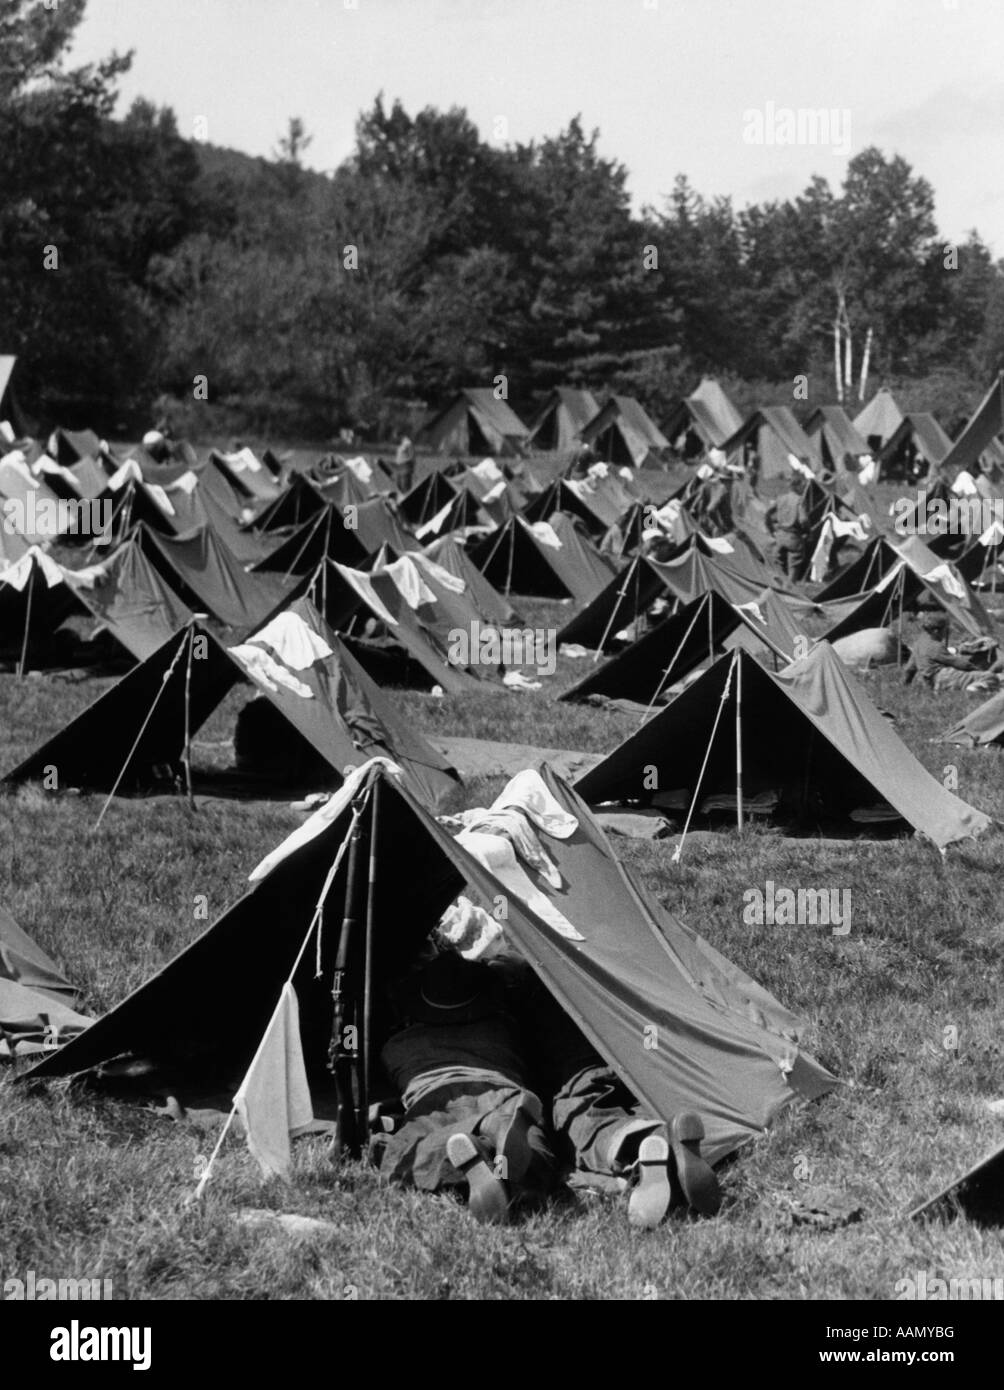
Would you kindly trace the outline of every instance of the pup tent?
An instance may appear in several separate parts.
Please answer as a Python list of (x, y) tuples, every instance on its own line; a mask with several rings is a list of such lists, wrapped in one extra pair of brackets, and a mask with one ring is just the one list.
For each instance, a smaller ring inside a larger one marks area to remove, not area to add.
[(401, 551), (417, 548), (417, 542), (403, 531), (382, 500), (375, 499), (356, 506), (349, 514), (332, 505), (327, 505), (297, 528), (275, 549), (253, 566), (252, 574), (277, 575), (286, 578), (312, 573), (325, 558), (344, 564), (358, 565), (384, 544), (391, 544)]
[(589, 390), (557, 386), (544, 401), (530, 423), (528, 443), (531, 448), (547, 452), (572, 453), (579, 444), (581, 431), (599, 413), (599, 405)]
[(937, 736), (934, 742), (955, 744), (970, 748), (985, 747), (993, 744), (1004, 745), (1004, 691), (996, 693), (978, 707), (972, 710), (954, 725)]
[(624, 466), (639, 467), (657, 464), (662, 453), (669, 448), (669, 441), (647, 414), (641, 404), (632, 397), (613, 395), (579, 433), (582, 442), (591, 446), (596, 454), (604, 461)]
[(194, 612), (204, 612), (224, 626), (239, 632), (247, 632), (261, 625), (290, 602), (304, 587), (304, 581), (272, 574), (255, 574), (244, 571), (219, 537), (208, 526), (171, 538), (157, 534), (145, 525), (140, 525), (138, 532), (139, 543), (146, 558), (176, 595)]
[(562, 513), (554, 513), (547, 522), (528, 523), (521, 517), (513, 517), (497, 530), (472, 546), (469, 552), (470, 559), (495, 589), (507, 596), (511, 594), (588, 602), (608, 584), (620, 567), (614, 559), (599, 552), (577, 530), (573, 521)]
[(981, 456), (992, 447), (997, 436), (1004, 432), (1004, 372), (999, 372), (984, 398), (951, 448), (940, 461), (939, 469), (945, 476), (953, 477), (963, 469), (971, 473), (975, 472)]
[(797, 827), (841, 831), (904, 821), (941, 849), (955, 841), (976, 836), (990, 824), (990, 819), (943, 788), (914, 757), (826, 642), (820, 642), (808, 655), (777, 673), (766, 670), (741, 649), (723, 658), (574, 784), (589, 805), (633, 803), (704, 815), (726, 813), (741, 826), (749, 814), (764, 814)]
[(878, 457), (878, 477), (885, 481), (915, 477), (936, 475), (952, 448), (951, 440), (934, 415), (927, 412), (912, 412), (904, 416), (899, 425), (882, 447)]
[(854, 426), (860, 435), (864, 437), (874, 454), (878, 452), (899, 426), (903, 418), (903, 413), (889, 389), (883, 385), (853, 420)]
[[(24, 1074), (33, 1080), (91, 1072), (125, 1057), (146, 1058), (182, 1099), (186, 1088), (207, 1093), (213, 1081), (230, 1091), (247, 1070), (290, 977), (298, 1005), (299, 1030), (315, 1114), (330, 1106), (329, 1045), (354, 1024), (360, 1045), (350, 1059), (334, 1048), (335, 1091), (342, 1133), (364, 1146), (369, 1103), (384, 1089), (376, 1060), (389, 1026), (388, 984), (410, 969), (446, 909), (465, 891), (492, 903), (502, 892), (509, 903), (504, 935), (641, 1102), (666, 1121), (681, 1110), (697, 1110), (705, 1120), (705, 1154), (713, 1164), (764, 1132), (789, 1104), (822, 1096), (837, 1082), (798, 1046), (803, 1025), (766, 991), (665, 910), (616, 858), (586, 804), (544, 765), (540, 772), (544, 789), (576, 826), (564, 839), (540, 829), (540, 842), (557, 869), (560, 887), (518, 868), (508, 840), (474, 835), (473, 852), (436, 821), (405, 785), (380, 766), (358, 777), (257, 868), (251, 889), (192, 944), (90, 1029)], [(506, 849), (512, 864), (496, 873), (482, 864), (478, 840)], [(638, 1042), (651, 1026), (658, 1030), (659, 1046), (648, 1050)]]
[[(920, 1200), (907, 1214), (909, 1218), (963, 1216), (978, 1227), (1004, 1227), (1004, 1143), (946, 1184), (932, 1196)], [(934, 1279), (928, 1297), (934, 1298)], [(978, 1287), (985, 1288), (987, 1283), (976, 1280)]]
[(952, 563), (938, 558), (917, 536), (909, 536), (896, 546), (879, 536), (852, 567), (852, 583), (870, 577), (872, 586), (858, 595), (845, 596), (842, 585), (836, 595), (832, 586), (818, 595), (817, 602), (829, 605), (846, 597), (851, 606), (846, 612), (841, 605), (838, 622), (825, 633), (828, 641), (868, 628), (901, 625), (902, 616), (923, 605), (940, 607), (948, 617), (972, 636), (996, 639), (997, 629), (981, 601)]
[(804, 431), (807, 437), (816, 444), (822, 466), (834, 475), (840, 472), (856, 472), (863, 458), (870, 455), (870, 447), (840, 405), (829, 405), (817, 407), (805, 423)]
[[(452, 661), (445, 627), (450, 626), (440, 608), (435, 582), (422, 566), (425, 557), (411, 552), (391, 563), (382, 563), (367, 571), (325, 561), (309, 579), (306, 594), (378, 685), (429, 690), (438, 684), (447, 694), (463, 694), (475, 690), (482, 674), (479, 668)], [(479, 616), (467, 602), (459, 625), (468, 628), (472, 619)], [(452, 613), (466, 594), (460, 594), (449, 607)]]
[(715, 378), (704, 377), (698, 387), (688, 397), (682, 398), (670, 413), (664, 431), (674, 451), (686, 459), (694, 461), (712, 448), (719, 448), (742, 427), (743, 420), (730, 398)]
[(29, 421), (22, 411), (13, 388), (12, 383), (17, 364), (17, 357), (12, 355), (0, 355), (0, 422), (6, 422), (10, 426), (16, 439), (27, 437), (31, 432)]
[(209, 785), (244, 791), (275, 786), (340, 785), (346, 770), (380, 753), (402, 764), (409, 784), (428, 804), (439, 805), (460, 781), (443, 757), (401, 718), (308, 601), (301, 599), (240, 646), (228, 647), (194, 620), (104, 693), (67, 726), (3, 778), (6, 785), (39, 781), (57, 791), (70, 787), (114, 793), (180, 787), (191, 772), (191, 739), (236, 685), (249, 680), (259, 697), (238, 715), (234, 749), (249, 775), (236, 779), (217, 775)]
[(416, 433), (415, 444), (436, 453), (482, 458), (488, 455), (514, 456), (524, 452), (528, 439), (528, 430), (505, 400), (497, 398), (492, 388), (466, 388), (461, 390), (445, 405), (425, 421)]
[(796, 631), (787, 611), (768, 591), (759, 603), (736, 607), (711, 590), (662, 619), (599, 668), (591, 671), (559, 698), (570, 703), (602, 699), (634, 702), (651, 708), (675, 684), (685, 680), (695, 669), (738, 644), (770, 661), (775, 670), (794, 659)]
[(796, 465), (819, 472), (819, 448), (817, 442), (809, 439), (788, 406), (766, 406), (755, 410), (729, 440), (722, 446), (731, 462), (743, 463), (749, 446), (755, 447), (759, 462), (757, 473), (758, 484), (770, 484), (788, 481), (797, 470)]
[(0, 905), (0, 1060), (49, 1051), (86, 1029), (94, 1020), (78, 1012), (80, 992), (66, 980), (56, 965)]

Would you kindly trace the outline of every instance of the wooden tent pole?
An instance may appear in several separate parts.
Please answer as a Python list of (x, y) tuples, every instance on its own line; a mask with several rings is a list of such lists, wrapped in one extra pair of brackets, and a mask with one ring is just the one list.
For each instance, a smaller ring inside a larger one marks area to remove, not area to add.
[(187, 796), (190, 808), (195, 810), (191, 770), (191, 744), (190, 703), (192, 664), (194, 649), (194, 624), (190, 624), (184, 694), (184, 739), (183, 764), (185, 771)]
[(362, 1051), (361, 1082), (357, 1125), (362, 1145), (369, 1141), (369, 1104), (372, 1052), (371, 1020), (372, 1016), (373, 950), (375, 923), (375, 901), (378, 867), (377, 846), (381, 782), (379, 776), (373, 782), (370, 797), (370, 831), (365, 934), (364, 980), (363, 991), (363, 1024), (360, 1042)]
[(25, 675), (28, 649), (30, 625), (36, 574), (36, 562), (34, 556), (32, 557), (27, 587), (25, 622), (22, 646), (17, 671), (18, 678), (22, 679)]
[[(683, 637), (677, 647), (670, 661), (662, 673), (658, 684), (643, 715), (639, 727), (647, 721), (650, 713), (694, 628), (701, 614), (700, 606), (692, 619)], [(709, 612), (709, 629), (710, 627), (710, 593), (703, 596)]]
[[(617, 600), (612, 609), (598, 647), (593, 655), (593, 665), (598, 662), (620, 607), (620, 601), (626, 597), (627, 587), (631, 577), (629, 573), (617, 595)], [(637, 567), (638, 563), (637, 558), (633, 563), (633, 567)]]
[(744, 826), (743, 793), (742, 715), (741, 705), (742, 695), (742, 662), (737, 651), (736, 668), (736, 706), (735, 729), (736, 751), (736, 789), (737, 811), (737, 830), (742, 833)]

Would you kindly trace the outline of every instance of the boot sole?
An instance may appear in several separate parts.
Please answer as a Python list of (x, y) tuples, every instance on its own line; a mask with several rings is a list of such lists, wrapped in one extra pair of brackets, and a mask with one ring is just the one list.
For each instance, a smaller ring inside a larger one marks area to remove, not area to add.
[(481, 1224), (504, 1224), (508, 1217), (508, 1197), (504, 1185), (492, 1172), (470, 1135), (459, 1133), (451, 1136), (447, 1143), (447, 1156), (454, 1167), (464, 1175), (469, 1188), (469, 1209), (473, 1217)]
[(672, 1195), (668, 1169), (670, 1148), (665, 1138), (660, 1135), (648, 1135), (640, 1143), (637, 1162), (639, 1178), (630, 1195), (628, 1210), (629, 1223), (633, 1226), (644, 1229), (653, 1229), (661, 1223), (669, 1209)]

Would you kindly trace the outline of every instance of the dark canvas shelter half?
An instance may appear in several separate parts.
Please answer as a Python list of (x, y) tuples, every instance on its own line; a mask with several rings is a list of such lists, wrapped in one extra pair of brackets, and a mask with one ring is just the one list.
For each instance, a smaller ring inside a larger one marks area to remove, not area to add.
[[(570, 941), (509, 891), (506, 932), (514, 947), (645, 1107), (665, 1121), (684, 1109), (701, 1113), (707, 1134), (702, 1150), (713, 1164), (764, 1132), (790, 1102), (820, 1097), (836, 1083), (799, 1045), (801, 1021), (700, 937), (665, 911), (615, 858), (588, 807), (545, 767), (541, 770), (548, 788), (579, 824), (567, 841), (540, 834), (562, 877), (560, 889), (541, 889), (584, 939)], [(122, 1054), (150, 1058), (158, 1068), (196, 1081), (240, 1075), (251, 1060), (307, 933), (328, 872), (349, 828), (351, 807), (346, 804), (336, 816), (316, 820), (313, 833), (277, 863), (202, 936), (81, 1036), (25, 1074), (35, 1079), (78, 1074)], [(491, 901), (502, 886), (395, 781), (378, 772), (379, 797), (371, 793), (363, 815), (366, 834), (375, 834), (377, 863), (373, 905), (374, 1017), (368, 1052), (376, 1056), (387, 1030), (386, 983), (408, 969), (444, 910), (467, 885)], [(332, 975), (346, 903), (347, 855), (336, 872), (321, 909), (319, 945), (310, 945), (293, 976), (308, 1074), (316, 1084), (322, 1078), (332, 1022)], [(659, 1047), (643, 1048), (638, 1041), (652, 1025), (658, 1030)]]
[[(379, 685), (428, 688), (439, 684), (447, 693), (460, 694), (475, 690), (476, 671), (451, 663), (449, 654), (435, 630), (428, 627), (422, 616), (408, 604), (388, 573), (368, 573), (326, 560), (310, 579), (307, 592), (332, 628), (343, 635), (361, 664)], [(384, 634), (380, 639), (363, 638), (359, 630), (362, 625), (375, 626)]]
[(819, 446), (806, 435), (790, 408), (785, 406), (765, 406), (754, 411), (735, 434), (722, 446), (731, 461), (742, 463), (747, 445), (755, 447), (759, 460), (759, 479), (764, 482), (789, 478), (793, 472), (792, 457), (815, 471), (819, 468)]
[(820, 458), (823, 466), (835, 473), (846, 469), (848, 455), (854, 462), (871, 453), (871, 447), (854, 425), (840, 405), (819, 406), (806, 421), (805, 432), (809, 440), (817, 440)]
[[(187, 729), (193, 736), (234, 686), (248, 679), (329, 768), (328, 785), (339, 785), (346, 769), (379, 754), (401, 764), (415, 791), (431, 804), (439, 804), (458, 782), (445, 759), (401, 718), (308, 601), (302, 599), (240, 647), (228, 648), (195, 623), (176, 635), (104, 693), (64, 729), (5, 777), (7, 783), (42, 780), (48, 768), (56, 768), (59, 788), (73, 786), (109, 791), (121, 775), (121, 790), (153, 786), (155, 766), (178, 767), (186, 742), (186, 683), (190, 690)], [(291, 629), (297, 641), (304, 638), (315, 658), (306, 665), (287, 660), (284, 644)]]
[(31, 433), (30, 423), (21, 409), (13, 388), (13, 379), (17, 364), (17, 357), (12, 355), (0, 355), (0, 421), (8, 421), (16, 437), (25, 437)]
[(880, 477), (902, 476), (913, 463), (917, 454), (931, 472), (938, 471), (952, 447), (951, 440), (934, 415), (926, 412), (911, 412), (903, 417), (899, 425), (883, 446), (878, 457)]
[(492, 388), (465, 388), (421, 426), (416, 435), (415, 443), (438, 453), (448, 453), (458, 456), (513, 455), (522, 452), (527, 442), (528, 432), (506, 401), (497, 398)]
[(956, 744), (971, 748), (1004, 743), (1004, 692), (998, 692), (937, 737), (936, 742)]
[(618, 569), (612, 558), (600, 555), (575, 529), (570, 519), (557, 512), (544, 524), (559, 544), (554, 544), (550, 537), (543, 539), (520, 517), (512, 518), (496, 531), (475, 544), (469, 552), (472, 561), (500, 593), (563, 599), (570, 597), (586, 603), (606, 585)]
[(986, 395), (960, 435), (947, 453), (940, 461), (940, 468), (947, 476), (954, 476), (960, 470), (974, 471), (982, 454), (992, 445), (996, 436), (1004, 432), (1004, 372), (999, 372)]
[(744, 627), (761, 652), (783, 665), (791, 659), (791, 651), (785, 652), (772, 641), (768, 624), (760, 621), (752, 610), (735, 608), (713, 591), (699, 597), (658, 622), (629, 646), (598, 668), (593, 669), (559, 698), (574, 703), (595, 694), (649, 704), (704, 663), (714, 659), (725, 649), (727, 641), (740, 627)]
[(109, 559), (98, 567), (91, 585), (77, 590), (82, 602), (119, 643), (138, 661), (144, 661), (192, 619), (192, 612), (146, 558), (134, 535), (124, 542)]
[[(591, 803), (651, 800), (654, 792), (684, 789), (689, 795), (734, 794), (737, 786), (736, 724), (741, 735), (743, 796), (749, 798), (768, 792), (779, 796), (778, 813), (805, 825), (848, 822), (853, 812), (881, 800), (940, 848), (983, 831), (991, 820), (946, 790), (914, 757), (826, 642), (820, 642), (807, 656), (776, 673), (764, 669), (742, 651), (720, 658), (708, 671), (576, 783), (576, 789)], [(717, 733), (712, 741), (712, 729), (730, 676), (731, 686)], [(711, 745), (703, 780), (699, 773), (710, 741)], [(650, 771), (657, 768), (655, 789)]]
[(465, 590), (478, 613), (488, 619), (501, 624), (509, 623), (517, 618), (516, 611), (508, 600), (494, 588), (477, 568), (454, 536), (447, 536), (427, 546), (426, 552), (431, 559), (465, 584)]
[(87, 615), (88, 608), (80, 599), (70, 571), (66, 571), (34, 546), (18, 562), (0, 572), (0, 650), (6, 657), (17, 656), (22, 670), (29, 669), (34, 649), (39, 640), (49, 640), (64, 621), (72, 615)]
[(611, 397), (594, 417), (581, 431), (582, 442), (591, 445), (596, 453), (606, 461), (621, 465), (640, 467), (669, 447), (669, 441), (650, 418), (638, 401), (631, 397), (615, 395)]
[(69, 983), (56, 965), (20, 927), (5, 909), (0, 905), (0, 1059), (51, 1049), (86, 1029), (93, 1020), (77, 1011), (81, 993)]
[(557, 386), (544, 401), (530, 423), (528, 443), (536, 450), (559, 452), (573, 452), (578, 445), (581, 431), (599, 411), (598, 403), (589, 390)]
[(136, 532), (144, 554), (166, 582), (194, 612), (203, 611), (221, 623), (236, 630), (250, 631), (287, 604), (302, 587), (302, 583), (275, 575), (245, 572), (213, 531), (206, 527), (175, 537), (160, 536), (142, 524)]
[(616, 644), (616, 635), (628, 626), (658, 598), (666, 595), (669, 590), (661, 571), (662, 567), (649, 559), (640, 556), (634, 558), (623, 572), (614, 576), (557, 634), (558, 644), (578, 644), (594, 650), (611, 651)]
[(664, 432), (676, 450), (687, 458), (693, 458), (712, 448), (720, 448), (743, 425), (742, 416), (717, 380), (711, 377), (704, 377), (695, 391), (678, 402), (665, 425)]

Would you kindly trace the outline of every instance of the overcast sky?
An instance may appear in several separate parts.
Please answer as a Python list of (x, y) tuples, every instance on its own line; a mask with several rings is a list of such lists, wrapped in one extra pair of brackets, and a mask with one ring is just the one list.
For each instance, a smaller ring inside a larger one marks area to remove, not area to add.
[(940, 229), (956, 239), (975, 226), (1000, 257), (1004, 251), (1004, 0), (769, 0), (90, 0), (73, 57), (85, 62), (114, 50), (136, 49), (133, 70), (121, 85), (126, 104), (139, 93), (176, 110), (182, 131), (191, 135), (196, 117), (206, 117), (211, 142), (268, 156), (292, 114), (302, 116), (314, 138), (306, 162), (330, 170), (351, 152), (355, 119), (381, 89), (412, 112), (426, 105), (465, 107), (485, 138), (492, 138), (500, 116), (516, 142), (555, 133), (578, 111), (589, 128), (600, 127), (602, 151), (627, 165), (634, 202), (659, 205), (680, 171), (705, 195), (730, 194), (737, 204), (793, 195), (817, 172), (839, 184), (848, 158), (843, 115), (833, 133), (837, 145), (748, 144), (749, 111), (830, 109), (850, 116), (850, 154), (871, 143), (902, 155), (934, 185)]

